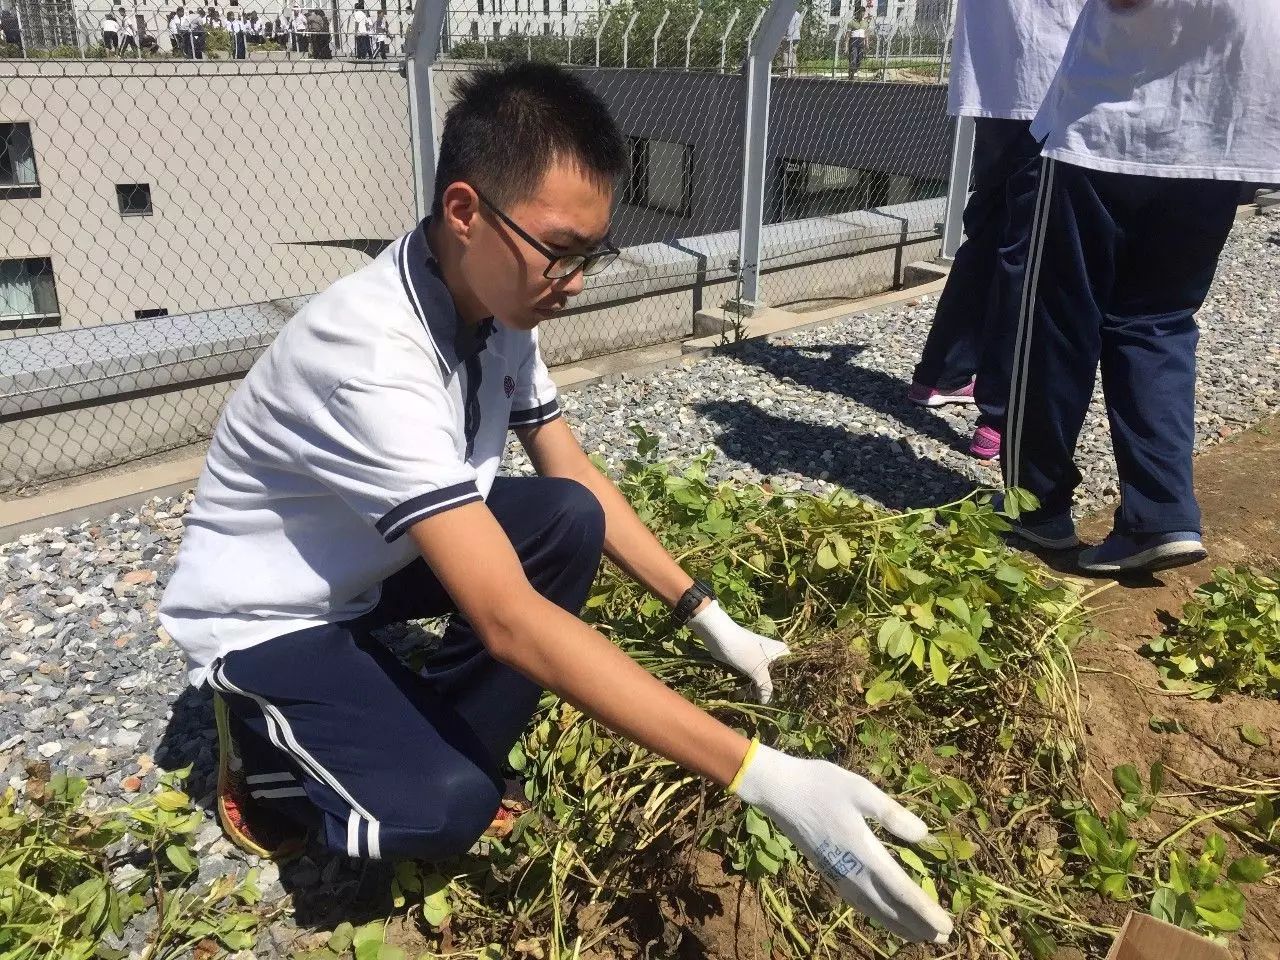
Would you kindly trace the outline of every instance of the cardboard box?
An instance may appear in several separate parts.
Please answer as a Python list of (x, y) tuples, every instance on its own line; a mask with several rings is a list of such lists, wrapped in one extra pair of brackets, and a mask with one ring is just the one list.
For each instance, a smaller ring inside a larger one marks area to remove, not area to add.
[(1196, 934), (1145, 914), (1130, 912), (1107, 956), (1107, 960), (1232, 960), (1227, 950)]

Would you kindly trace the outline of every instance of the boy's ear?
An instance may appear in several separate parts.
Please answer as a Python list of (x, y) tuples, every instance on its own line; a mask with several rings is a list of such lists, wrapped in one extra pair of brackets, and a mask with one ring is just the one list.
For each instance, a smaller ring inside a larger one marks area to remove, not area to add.
[(480, 209), (480, 200), (474, 189), (468, 184), (462, 181), (457, 181), (447, 186), (442, 196), (442, 211), (446, 229), (451, 230), (459, 239), (468, 240)]

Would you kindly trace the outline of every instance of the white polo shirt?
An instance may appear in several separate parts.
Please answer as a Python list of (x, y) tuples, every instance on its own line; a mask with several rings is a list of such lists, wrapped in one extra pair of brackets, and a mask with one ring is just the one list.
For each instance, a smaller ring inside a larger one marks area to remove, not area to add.
[(368, 35), (368, 16), (364, 10), (356, 10), (353, 15), (354, 31), (356, 35)]
[(1090, 0), (1078, 21), (1059, 72), (1031, 129), (1048, 157), (1092, 169), (1138, 175), (1266, 182), (1280, 181), (1280, 0), (1155, 0), (1133, 11), (1115, 12), (1102, 0)]
[(1073, 26), (1086, 0), (959, 0), (955, 23), (954, 46), (948, 93), (948, 110), (951, 115), (1026, 120), (1033, 120), (1053, 79), (1067, 45)]
[(510, 427), (541, 424), (559, 416), (557, 392), (539, 353), (537, 335), (487, 321), (478, 332), (461, 323), (426, 243), (426, 222), (386, 249), (375, 261), (314, 297), (285, 327), (250, 372), (222, 412), (198, 485), (174, 571), (159, 606), (160, 621), (188, 657), (189, 680), (198, 686), (214, 658), (291, 632), (360, 616), (378, 603), (381, 581), (419, 556), (406, 531), (419, 520), (487, 496), (499, 467)]

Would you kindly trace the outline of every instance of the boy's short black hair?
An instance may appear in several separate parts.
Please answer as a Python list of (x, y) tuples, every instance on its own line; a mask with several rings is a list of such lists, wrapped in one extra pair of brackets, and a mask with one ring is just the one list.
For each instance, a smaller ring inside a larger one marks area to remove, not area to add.
[(466, 181), (497, 205), (506, 206), (532, 195), (557, 158), (574, 163), (589, 177), (611, 185), (627, 168), (628, 153), (622, 136), (604, 101), (572, 73), (555, 64), (523, 62), (496, 69), (486, 68), (457, 84), (458, 101), (447, 112), (438, 158), (432, 209), (433, 215), (441, 215), (443, 191), (452, 183)]

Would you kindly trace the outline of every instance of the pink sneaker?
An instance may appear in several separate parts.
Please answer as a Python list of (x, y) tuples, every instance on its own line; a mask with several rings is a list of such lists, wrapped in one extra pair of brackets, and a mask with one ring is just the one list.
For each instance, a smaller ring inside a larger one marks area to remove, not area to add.
[(977, 459), (986, 461), (995, 459), (1000, 456), (1002, 435), (1000, 431), (989, 426), (981, 425), (975, 431), (968, 451)]
[(945, 391), (914, 382), (908, 393), (909, 401), (918, 405), (931, 408), (951, 404), (974, 404), (974, 386), (972, 381), (963, 387), (952, 390)]

